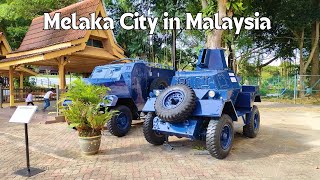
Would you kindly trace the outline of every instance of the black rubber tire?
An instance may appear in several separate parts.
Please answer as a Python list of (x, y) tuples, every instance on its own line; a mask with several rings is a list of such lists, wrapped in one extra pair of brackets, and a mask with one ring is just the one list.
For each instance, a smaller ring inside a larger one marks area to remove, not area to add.
[[(160, 93), (156, 100), (155, 105), (156, 114), (162, 119), (168, 122), (180, 122), (186, 120), (192, 113), (195, 109), (196, 105), (196, 96), (194, 91), (189, 87), (185, 85), (180, 84), (178, 85), (170, 86)], [(163, 101), (164, 101), (167, 94), (174, 90), (178, 90), (183, 92), (185, 96), (182, 102), (177, 107), (170, 109), (163, 107)]]
[(143, 124), (143, 131), (145, 139), (151, 144), (156, 145), (162, 145), (165, 141), (165, 136), (163, 135), (156, 134), (156, 133), (153, 129), (153, 119), (155, 118), (155, 114), (151, 112), (149, 112), (146, 116), (145, 120)]
[(157, 89), (161, 90), (167, 88), (169, 86), (168, 82), (164, 79), (160, 78), (156, 78), (151, 82), (150, 86), (149, 91), (157, 90)]
[(107, 122), (107, 128), (109, 132), (113, 135), (118, 137), (122, 137), (126, 135), (129, 131), (131, 127), (132, 119), (132, 114), (130, 110), (127, 106), (121, 105), (120, 105), (110, 110), (116, 110), (120, 112), (125, 114), (127, 117), (129, 122), (129, 126), (128, 127), (124, 129), (120, 129), (117, 125), (117, 115), (116, 115)]
[[(254, 105), (252, 109), (251, 113), (246, 114), (246, 122), (250, 122), (244, 126), (243, 127), (243, 135), (250, 138), (255, 138), (259, 132), (260, 126), (260, 114), (257, 106)], [(258, 119), (258, 127), (255, 131), (254, 124), (254, 118), (257, 113)]]
[[(233, 124), (232, 120), (229, 115), (224, 114), (218, 119), (214, 119), (209, 122), (206, 134), (206, 145), (207, 149), (212, 156), (218, 159), (222, 159), (226, 158), (231, 150), (233, 144), (234, 136), (234, 131)], [(227, 149), (223, 149), (221, 145), (220, 136), (221, 136), (221, 132), (223, 128), (227, 122), (231, 127), (231, 143)]]

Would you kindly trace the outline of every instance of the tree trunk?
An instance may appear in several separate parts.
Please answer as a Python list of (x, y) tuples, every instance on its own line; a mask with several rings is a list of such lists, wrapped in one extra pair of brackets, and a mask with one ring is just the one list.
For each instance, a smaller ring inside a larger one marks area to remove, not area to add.
[(206, 0), (201, 0), (202, 9), (206, 9), (208, 6), (208, 1)]
[(300, 78), (300, 96), (301, 98), (304, 94), (303, 95), (304, 87), (304, 76), (302, 75), (305, 75), (304, 66), (303, 52), (304, 40), (304, 30), (302, 30), (301, 35), (299, 41), (299, 51), (300, 55), (299, 59), (300, 63), (300, 74), (299, 72)]
[(260, 54), (256, 57), (258, 58), (257, 61), (257, 68), (258, 82), (257, 82), (259, 87), (261, 87), (262, 81), (261, 77), (262, 73), (262, 69), (261, 62), (262, 61), (264, 60), (261, 60), (261, 54)]
[(307, 69), (311, 62), (314, 56), (314, 54), (318, 45), (319, 41), (320, 33), (319, 35), (320, 31), (319, 33), (320, 29), (320, 25), (318, 21), (316, 21), (315, 24), (315, 34), (316, 34), (313, 42), (311, 47), (311, 51), (307, 60), (306, 64), (304, 66), (304, 71), (306, 74), (307, 70)]
[[(312, 58), (311, 73), (311, 82), (310, 80), (311, 86), (315, 85), (320, 78), (320, 77), (315, 75), (319, 75), (319, 48), (320, 44), (319, 41), (316, 45), (316, 49), (314, 53)], [(312, 31), (311, 35), (312, 39), (312, 44), (316, 41), (317, 35), (317, 31), (319, 31), (319, 29), (317, 29), (317, 22), (314, 22), (312, 26)], [(314, 4), (316, 7), (320, 7), (320, 1), (318, 0), (314, 0)], [(320, 90), (320, 85), (316, 85), (314, 88), (318, 90), (319, 88)]]
[[(311, 77), (311, 86), (316, 85), (314, 84), (319, 80), (320, 76), (315, 76), (318, 75), (319, 75), (319, 46), (319, 42), (315, 45), (317, 46), (313, 56), (312, 61)], [(316, 39), (315, 39), (317, 35), (316, 31), (318, 30), (319, 31), (316, 26), (316, 21), (313, 25), (312, 30), (312, 45)], [(320, 85), (318, 85), (314, 87), (316, 88), (314, 89), (319, 89), (320, 87)]]
[(227, 44), (229, 51), (230, 52), (228, 58), (228, 67), (234, 71), (234, 73), (238, 74), (237, 73), (237, 71), (235, 59), (235, 51), (233, 47), (233, 45), (231, 41), (228, 41)]
[[(176, 36), (177, 32), (176, 28), (176, 24), (174, 21), (173, 25), (172, 36), (172, 51), (171, 55), (172, 55), (171, 59), (172, 61), (172, 65), (177, 72), (178, 68), (178, 64), (176, 58)], [(177, 2), (177, 0), (173, 0), (173, 4), (176, 8)], [(173, 18), (175, 16), (175, 12), (174, 14)]]
[[(178, 65), (176, 61), (176, 29), (174, 29), (172, 31), (172, 55), (171, 53), (172, 57), (171, 56), (172, 60), (172, 64), (176, 71), (177, 69), (178, 71)], [(175, 28), (175, 24), (174, 23), (174, 28)]]
[(262, 85), (262, 67), (259, 66), (257, 69), (258, 75), (258, 86), (261, 87)]
[[(206, 42), (206, 47), (209, 48), (221, 48), (222, 46), (222, 40), (223, 30), (212, 30), (214, 31), (210, 31), (208, 34)], [(222, 24), (222, 18), (227, 16), (227, 12), (226, 5), (228, 1), (229, 0), (218, 0), (218, 6), (219, 20), (219, 24)]]

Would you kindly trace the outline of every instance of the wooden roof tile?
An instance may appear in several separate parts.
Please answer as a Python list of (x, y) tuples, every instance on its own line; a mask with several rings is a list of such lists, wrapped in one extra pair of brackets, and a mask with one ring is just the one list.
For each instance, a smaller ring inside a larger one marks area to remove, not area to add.
[[(44, 16), (34, 18), (26, 35), (23, 40), (20, 46), (16, 52), (21, 52), (41, 48), (57, 44), (68, 42), (79, 39), (84, 38), (86, 34), (87, 30), (43, 30), (44, 22)], [(101, 0), (86, 0), (79, 2), (51, 13), (50, 12), (50, 16), (53, 17), (54, 13), (61, 12), (61, 18), (66, 17), (71, 17), (71, 13), (76, 13), (78, 17), (82, 16), (89, 17), (89, 13), (90, 14), (96, 11), (99, 4)]]

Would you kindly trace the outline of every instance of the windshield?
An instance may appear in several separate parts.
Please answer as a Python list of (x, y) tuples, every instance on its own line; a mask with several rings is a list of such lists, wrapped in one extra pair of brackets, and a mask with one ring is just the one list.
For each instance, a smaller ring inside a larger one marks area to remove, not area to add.
[(91, 75), (91, 78), (117, 78), (121, 76), (121, 66), (119, 67), (103, 67), (95, 68)]

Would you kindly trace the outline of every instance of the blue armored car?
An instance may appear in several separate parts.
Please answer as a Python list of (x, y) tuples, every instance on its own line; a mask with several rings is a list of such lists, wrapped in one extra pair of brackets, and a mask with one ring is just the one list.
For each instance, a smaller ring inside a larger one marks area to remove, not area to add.
[[(106, 125), (107, 128), (111, 134), (120, 137), (125, 136), (130, 129), (131, 125), (133, 119), (140, 119), (140, 114), (146, 102), (150, 92), (153, 92), (154, 89), (163, 89), (169, 85), (175, 72), (172, 67), (164, 66), (158, 64), (145, 62), (146, 61), (126, 59), (115, 61), (119, 64), (112, 64), (96, 67), (89, 78), (84, 79), (88, 84), (101, 85), (109, 87), (111, 90), (105, 98), (109, 99), (109, 104), (101, 104), (101, 111), (110, 110), (114, 110), (118, 111), (117, 115), (110, 120)], [(120, 63), (123, 61), (128, 63)]]
[(240, 116), (243, 120), (244, 124), (243, 129), (243, 134), (248, 137), (252, 138), (256, 137), (259, 131), (260, 119), (260, 115), (257, 107), (253, 102), (261, 102), (257, 86), (241, 86), (235, 74), (227, 67), (224, 55), (224, 51), (219, 49), (202, 49), (200, 53), (195, 71), (185, 71), (177, 72), (173, 78), (170, 86), (164, 90), (154, 90), (154, 96), (149, 98), (143, 110), (147, 115), (143, 126), (143, 130), (145, 138), (149, 143), (156, 145), (160, 145), (167, 141), (168, 136), (185, 137), (194, 140), (205, 140), (207, 148), (211, 155), (216, 158), (221, 159), (225, 158), (231, 150), (234, 138), (234, 127), (233, 122), (238, 120)]

